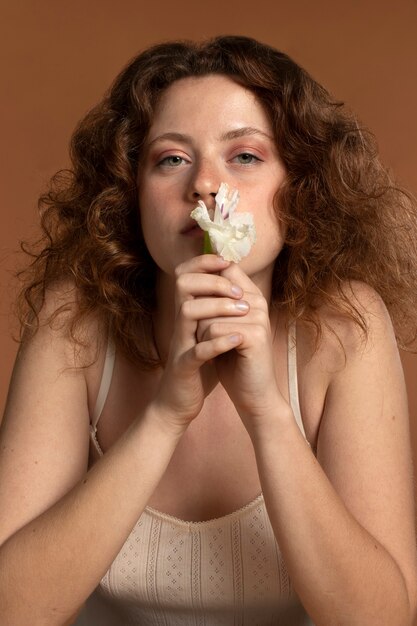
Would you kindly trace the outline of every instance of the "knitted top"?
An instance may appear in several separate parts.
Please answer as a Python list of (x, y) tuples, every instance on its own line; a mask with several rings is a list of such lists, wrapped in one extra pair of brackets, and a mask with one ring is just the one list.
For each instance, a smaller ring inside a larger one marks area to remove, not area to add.
[[(184, 521), (147, 506), (77, 622), (78, 626), (119, 626), (123, 625), (158, 626), (312, 626), (293, 589), (270, 523), (262, 493), (255, 499), (237, 511), (219, 518), (200, 522)], [(95, 434), (111, 381), (115, 354), (114, 347), (110, 341), (107, 351), (101, 384), (91, 426), (91, 440), (96, 455), (103, 455)], [(295, 324), (291, 324), (288, 335), (288, 372), (290, 404), (300, 429), (305, 434), (299, 407), (296, 360)]]

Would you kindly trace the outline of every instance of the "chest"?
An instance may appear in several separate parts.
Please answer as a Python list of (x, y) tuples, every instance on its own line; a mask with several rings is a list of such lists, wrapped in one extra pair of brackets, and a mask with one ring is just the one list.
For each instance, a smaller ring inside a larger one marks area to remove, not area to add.
[(261, 495), (243, 509), (223, 518), (199, 523), (181, 521), (147, 507), (101, 582), (100, 589), (109, 604), (122, 619), (115, 619), (115, 623), (165, 624), (184, 625), (206, 624), (212, 626), (240, 623), (256, 626), (265, 626), (278, 623), (304, 626), (310, 623), (294, 592), (280, 551), (275, 539)]
[[(200, 521), (221, 517), (239, 509), (255, 499), (261, 491), (255, 456), (250, 438), (229, 398), (221, 386), (217, 385), (206, 399), (202, 412), (189, 427), (179, 443), (163, 476), (148, 502), (148, 506), (183, 520)], [(158, 372), (143, 372), (139, 375), (132, 365), (117, 356), (111, 384), (98, 427), (97, 437), (103, 451), (108, 450), (143, 410), (156, 393), (159, 377)], [(307, 358), (306, 350), (298, 349), (297, 367), (298, 401), (306, 435), (314, 449), (329, 378), (318, 360)], [(279, 390), (290, 405), (287, 346), (285, 340), (276, 349), (276, 376)]]

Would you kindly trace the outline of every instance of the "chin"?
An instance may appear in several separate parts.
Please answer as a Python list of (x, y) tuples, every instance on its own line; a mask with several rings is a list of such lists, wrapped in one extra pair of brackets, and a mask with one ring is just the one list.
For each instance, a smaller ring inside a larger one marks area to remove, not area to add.
[(266, 258), (261, 258), (257, 255), (254, 249), (248, 256), (242, 259), (239, 263), (239, 265), (246, 274), (250, 277), (255, 275), (259, 273), (271, 273), (274, 266), (276, 259), (278, 255), (270, 255)]

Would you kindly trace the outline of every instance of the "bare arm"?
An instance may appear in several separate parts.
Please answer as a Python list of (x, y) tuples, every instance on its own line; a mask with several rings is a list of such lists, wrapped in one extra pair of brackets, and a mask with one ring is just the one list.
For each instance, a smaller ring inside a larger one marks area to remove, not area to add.
[(329, 388), (319, 433), (317, 461), (304, 440), (291, 413), (276, 414), (258, 430), (253, 440), (268, 512), (297, 593), (317, 626), (411, 626), (416, 606), (416, 558), (411, 460), (406, 392), (400, 360), (390, 320), (383, 303), (365, 286), (359, 286), (358, 296), (366, 309), (370, 330), (370, 338), (365, 350), (360, 347), (359, 339), (351, 324), (346, 327), (347, 365), (334, 374)]
[(239, 335), (239, 342), (235, 350), (216, 361), (219, 378), (235, 405), (252, 439), (265, 500), (272, 525), (297, 593), (317, 626), (411, 626), (416, 608), (417, 569), (412, 486), (412, 470), (407, 401), (403, 373), (391, 321), (383, 301), (371, 288), (361, 283), (354, 283), (355, 296), (369, 326), (369, 340), (364, 346), (356, 325), (328, 307), (319, 311), (323, 321), (335, 327), (346, 350), (347, 362), (345, 366), (333, 334), (325, 327), (326, 355), (332, 370), (318, 437), (318, 454), (316, 459), (297, 426), (290, 406), (280, 391), (275, 378), (272, 335), (267, 302), (257, 286), (236, 264), (221, 273), (242, 287), (250, 308), (242, 318), (228, 319), (218, 313), (201, 321), (197, 335), (203, 340), (233, 331)]
[(89, 419), (87, 409), (86, 386), (83, 371), (71, 369), (71, 347), (59, 333), (44, 328), (21, 350), (16, 364), (1, 433), (0, 479), (0, 602), (3, 626), (17, 626), (30, 624), (62, 624), (72, 616), (96, 586), (123, 544), (162, 475), (179, 438), (172, 429), (164, 428), (162, 420), (151, 411), (139, 417), (131, 428), (91, 470), (87, 473)]
[(357, 326), (328, 307), (320, 310), (323, 321), (335, 326), (347, 354), (347, 363), (335, 360), (336, 350), (329, 350), (331, 332), (326, 330), (327, 351), (334, 365), (318, 436), (318, 455), (316, 459), (297, 425), (290, 406), (279, 390), (276, 380), (273, 353), (273, 338), (267, 301), (258, 287), (238, 265), (232, 265), (220, 273), (243, 289), (249, 308), (244, 316), (226, 319), (219, 306), (199, 322), (197, 335), (203, 343), (209, 338), (219, 338), (233, 332), (239, 337), (235, 350), (216, 360), (217, 374), (234, 404), (253, 442), (262, 487), (269, 516), (297, 593), (317, 626), (411, 626), (416, 608), (417, 571), (412, 484), (412, 470), (407, 401), (403, 373), (391, 321), (384, 303), (372, 289), (361, 283), (354, 283), (355, 295), (369, 326), (369, 342), (363, 347)]
[(74, 347), (62, 332), (45, 326), (21, 349), (14, 372), (0, 439), (0, 598), (3, 626), (62, 626), (74, 615), (97, 585), (118, 553), (157, 485), (183, 432), (200, 411), (206, 393), (200, 369), (203, 363), (235, 346), (228, 338), (197, 344), (195, 334), (198, 319), (206, 314), (204, 307), (191, 316), (186, 305), (191, 295), (199, 293), (207, 280), (209, 292), (224, 297), (230, 315), (230, 299), (240, 297), (232, 294), (230, 281), (215, 274), (228, 264), (213, 255), (205, 255), (187, 263), (194, 272), (177, 286), (177, 320), (172, 346), (157, 395), (142, 415), (138, 415), (132, 425), (91, 470), (87, 472), (89, 429), (87, 387), (83, 369), (75, 368)]

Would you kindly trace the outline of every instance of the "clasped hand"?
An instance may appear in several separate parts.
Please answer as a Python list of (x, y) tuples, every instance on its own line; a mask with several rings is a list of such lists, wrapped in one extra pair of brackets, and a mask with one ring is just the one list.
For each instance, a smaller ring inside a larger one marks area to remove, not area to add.
[(176, 270), (175, 325), (168, 358), (155, 402), (163, 405), (165, 414), (180, 428), (185, 428), (201, 411), (205, 398), (213, 387), (213, 372), (215, 382), (220, 381), (234, 404), (250, 434), (263, 420), (267, 421), (273, 412), (284, 410), (288, 411), (288, 404), (280, 393), (276, 383), (271, 332), (268, 305), (262, 293), (238, 265), (229, 263), (214, 255), (203, 255), (192, 259), (180, 265)]

